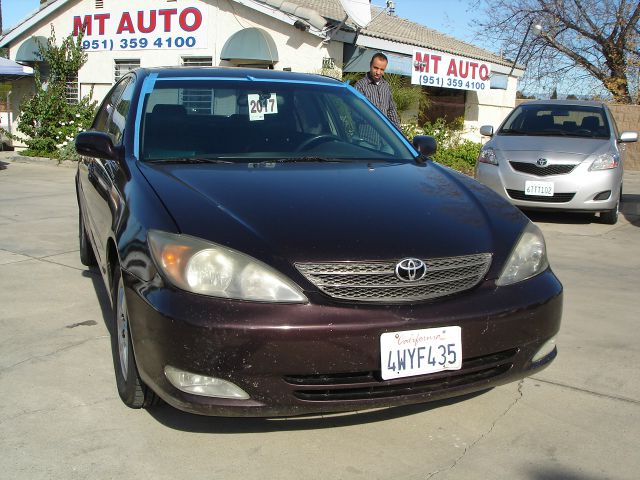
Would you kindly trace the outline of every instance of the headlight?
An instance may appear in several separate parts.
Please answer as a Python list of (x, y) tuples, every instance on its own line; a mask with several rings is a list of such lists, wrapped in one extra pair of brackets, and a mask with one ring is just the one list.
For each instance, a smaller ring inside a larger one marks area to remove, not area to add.
[(618, 167), (619, 163), (619, 156), (616, 154), (607, 153), (597, 156), (589, 168), (589, 171), (593, 171), (611, 169)]
[(532, 277), (542, 272), (548, 268), (548, 263), (544, 238), (539, 228), (530, 222), (525, 228), (506, 263), (500, 276), (496, 282), (497, 285), (502, 286), (513, 284)]
[(482, 148), (478, 157), (478, 162), (490, 164), (494, 165), (498, 165), (498, 161), (495, 152), (492, 147)]
[(168, 279), (177, 287), (190, 292), (218, 297), (248, 300), (273, 302), (304, 303), (307, 299), (295, 284), (267, 265), (249, 256), (229, 248), (186, 235), (181, 235), (151, 230), (148, 235), (150, 249), (157, 264)]

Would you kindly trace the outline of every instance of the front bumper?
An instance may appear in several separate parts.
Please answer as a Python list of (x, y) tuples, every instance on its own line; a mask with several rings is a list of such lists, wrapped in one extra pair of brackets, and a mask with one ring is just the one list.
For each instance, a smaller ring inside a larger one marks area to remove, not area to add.
[[(524, 209), (528, 209), (597, 212), (611, 210), (615, 208), (619, 200), (623, 172), (621, 168), (598, 171), (588, 171), (589, 162), (579, 165), (569, 174), (540, 177), (515, 171), (506, 161), (502, 161), (499, 166), (482, 163), (478, 163), (475, 175), (476, 179), (496, 192), (513, 204)], [(554, 186), (555, 197), (536, 197), (524, 195), (525, 184), (527, 180), (534, 181), (553, 182)], [(604, 192), (610, 192), (609, 196), (602, 197)]]
[[(167, 402), (178, 409), (199, 414), (223, 416), (286, 416), (325, 412), (351, 411), (418, 403), (462, 395), (520, 379), (545, 366), (555, 355), (555, 351), (535, 365), (530, 360), (541, 346), (559, 331), (562, 307), (562, 285), (549, 269), (537, 277), (513, 286), (496, 288), (493, 282), (486, 282), (470, 292), (428, 303), (390, 306), (340, 304), (312, 303), (297, 305), (280, 305), (221, 300), (170, 289), (152, 287), (125, 273), (126, 291), (135, 356), (142, 380)], [(384, 381), (380, 377), (380, 334), (388, 332), (452, 325), (462, 326), (463, 370)], [(250, 395), (250, 400), (235, 400), (207, 397), (184, 393), (169, 383), (164, 374), (165, 365), (231, 381)]]

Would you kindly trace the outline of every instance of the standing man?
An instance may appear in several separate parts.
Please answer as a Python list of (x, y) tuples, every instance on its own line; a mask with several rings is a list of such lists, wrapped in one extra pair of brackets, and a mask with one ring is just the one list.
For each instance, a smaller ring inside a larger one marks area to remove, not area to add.
[(361, 79), (356, 82), (354, 86), (357, 90), (366, 96), (368, 100), (372, 103), (393, 123), (400, 129), (400, 120), (397, 112), (397, 108), (393, 99), (388, 82), (383, 78), (384, 72), (388, 64), (388, 59), (383, 53), (379, 52), (374, 54), (370, 62), (370, 71)]

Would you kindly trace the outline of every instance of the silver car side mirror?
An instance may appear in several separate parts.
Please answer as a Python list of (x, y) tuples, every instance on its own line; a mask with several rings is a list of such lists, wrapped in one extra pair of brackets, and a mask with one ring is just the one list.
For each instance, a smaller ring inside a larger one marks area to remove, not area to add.
[(480, 134), (483, 136), (489, 136), (489, 137), (493, 136), (493, 127), (490, 125), (485, 125), (480, 127)]
[(618, 141), (621, 142), (637, 142), (638, 138), (638, 133), (635, 131), (625, 131), (621, 133), (620, 134)]

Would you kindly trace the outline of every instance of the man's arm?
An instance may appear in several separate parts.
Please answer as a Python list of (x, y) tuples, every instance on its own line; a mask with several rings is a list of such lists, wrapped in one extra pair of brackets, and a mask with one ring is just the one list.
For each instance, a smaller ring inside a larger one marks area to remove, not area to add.
[(400, 119), (398, 114), (396, 105), (393, 99), (389, 85), (387, 82), (387, 86), (389, 97), (389, 104), (386, 112), (384, 112), (390, 121), (395, 124), (400, 129)]

